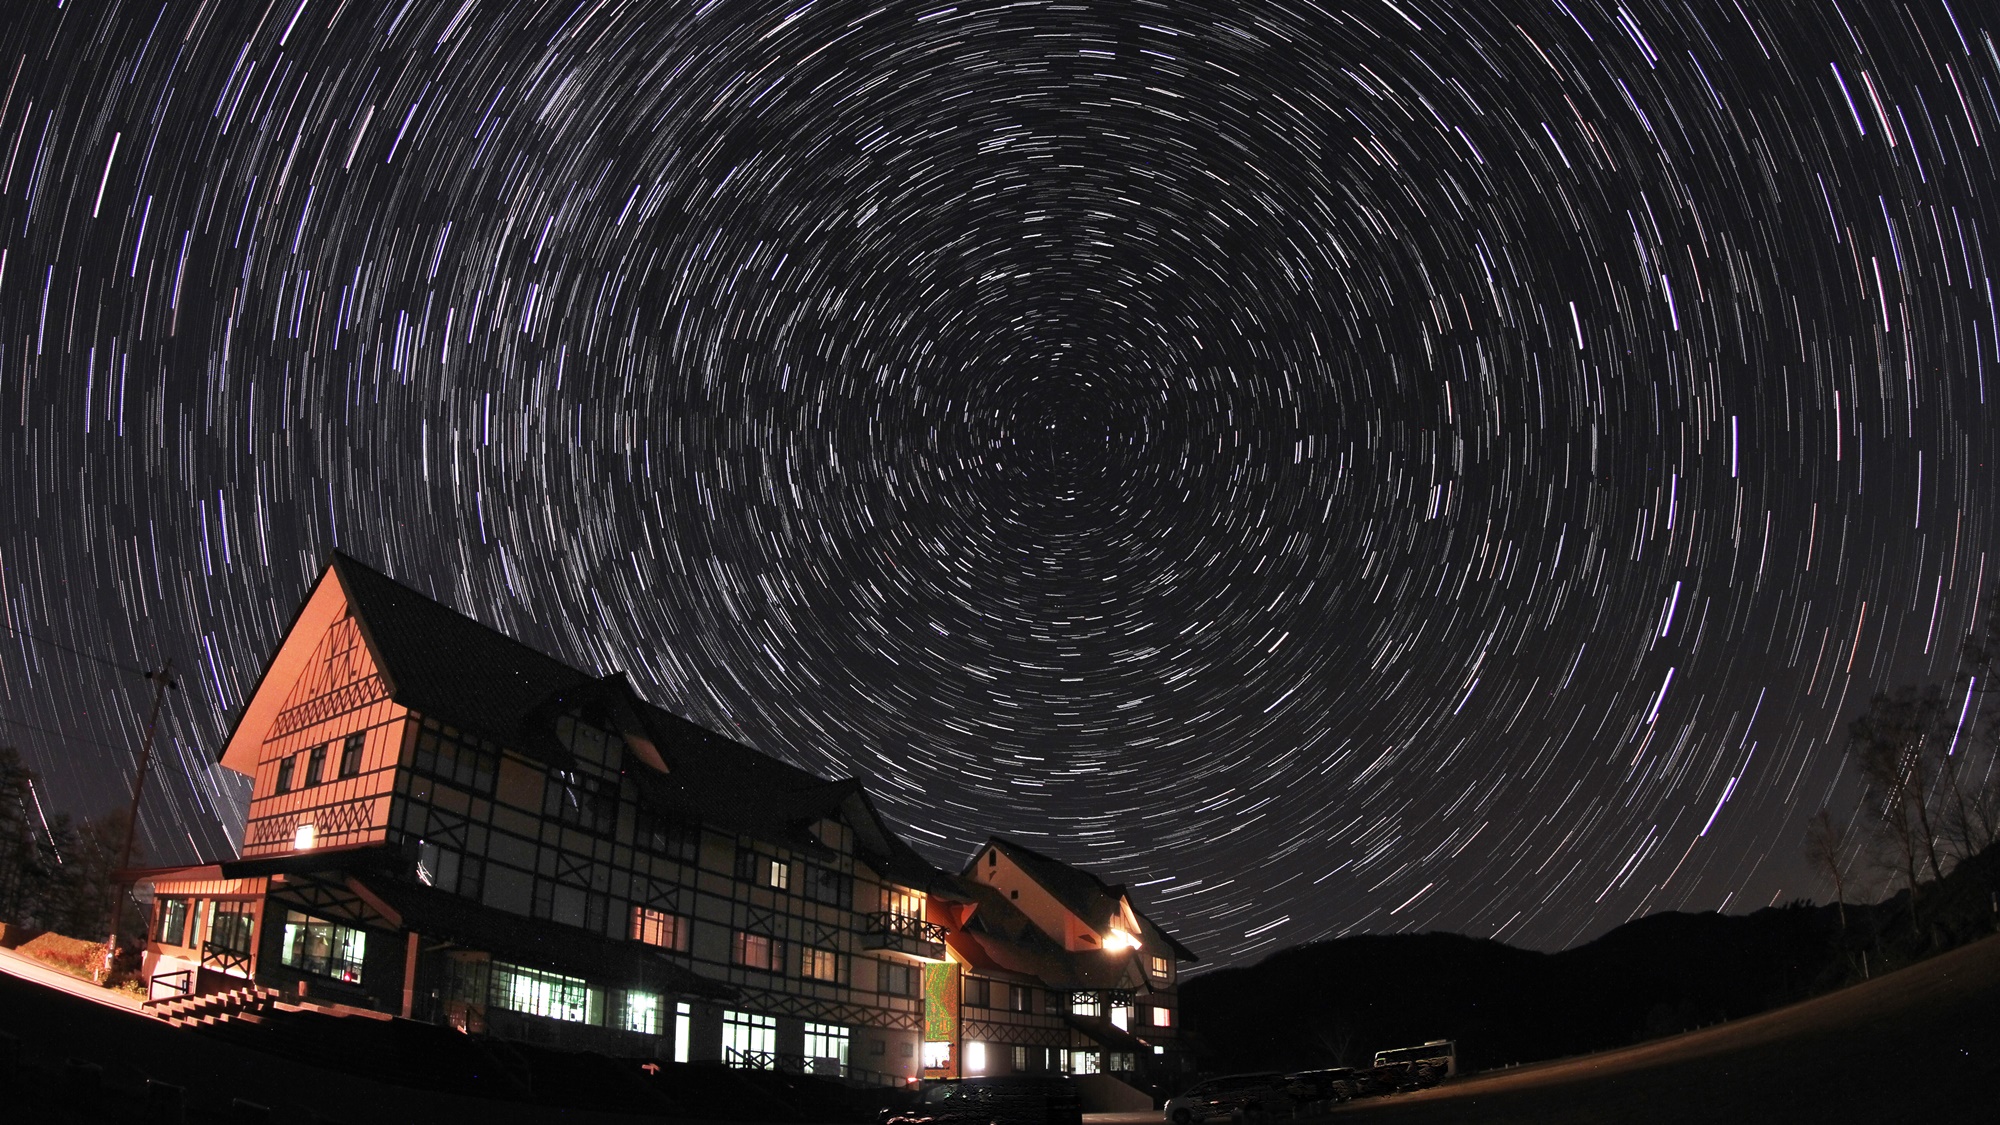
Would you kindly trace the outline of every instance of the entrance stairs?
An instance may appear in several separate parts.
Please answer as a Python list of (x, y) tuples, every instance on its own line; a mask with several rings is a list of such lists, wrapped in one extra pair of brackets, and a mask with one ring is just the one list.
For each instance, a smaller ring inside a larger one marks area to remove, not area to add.
[(232, 1020), (260, 1022), (264, 1013), (268, 1012), (281, 994), (277, 990), (253, 984), (246, 984), (240, 987), (190, 996), (179, 996), (146, 1002), (143, 1008), (151, 1014), (177, 1026), (211, 1025)]

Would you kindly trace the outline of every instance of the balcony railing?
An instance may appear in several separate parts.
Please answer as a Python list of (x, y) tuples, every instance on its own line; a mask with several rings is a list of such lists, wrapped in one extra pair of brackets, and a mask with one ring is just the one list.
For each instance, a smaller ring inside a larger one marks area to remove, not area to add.
[(250, 977), (250, 955), (246, 952), (205, 940), (202, 946), (201, 967), (211, 968), (230, 975), (245, 977)]
[(941, 961), (945, 959), (946, 928), (911, 916), (882, 912), (867, 915), (861, 943), (863, 949), (900, 954), (920, 961)]
[(838, 1079), (852, 1085), (869, 1086), (901, 1086), (910, 1081), (902, 1077), (851, 1066), (836, 1059), (767, 1051), (744, 1050), (726, 1046), (726, 1064), (732, 1067), (775, 1071), (792, 1074)]

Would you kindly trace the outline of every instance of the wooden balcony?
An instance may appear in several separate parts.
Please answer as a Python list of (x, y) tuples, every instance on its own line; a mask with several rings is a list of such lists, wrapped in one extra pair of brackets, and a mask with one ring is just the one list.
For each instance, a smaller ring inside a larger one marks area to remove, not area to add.
[(944, 927), (916, 918), (890, 913), (873, 913), (865, 917), (861, 940), (861, 949), (889, 954), (905, 960), (921, 963), (940, 962), (946, 959), (944, 939), (946, 934)]

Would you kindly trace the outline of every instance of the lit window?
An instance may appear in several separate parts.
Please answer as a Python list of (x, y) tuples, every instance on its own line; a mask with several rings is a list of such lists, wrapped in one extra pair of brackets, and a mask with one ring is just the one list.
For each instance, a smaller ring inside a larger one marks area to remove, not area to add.
[(1013, 1069), (1017, 1072), (1027, 1071), (1031, 1069), (1031, 1058), (1030, 1054), (1031, 1048), (1021, 1045), (1015, 1045), (1011, 1049)]
[(1076, 1015), (1083, 1016), (1099, 1016), (1103, 1014), (1102, 996), (1095, 992), (1077, 992), (1072, 995), (1071, 1012)]
[(783, 967), (783, 949), (781, 940), (767, 935), (740, 931), (734, 935), (733, 950), (733, 960), (737, 965), (773, 972), (781, 972)]
[(809, 979), (832, 982), (838, 981), (839, 957), (834, 951), (815, 948), (805, 948), (801, 954), (801, 975)]
[(635, 940), (668, 949), (684, 951), (688, 945), (688, 926), (686, 920), (679, 916), (648, 908), (634, 906), (632, 918), (632, 936)]
[(965, 1059), (967, 1072), (975, 1074), (982, 1073), (986, 1070), (986, 1044), (980, 1041), (970, 1041), (965, 1044)]
[(661, 998), (656, 994), (632, 990), (625, 995), (624, 1030), (650, 1035), (660, 1035)]
[(723, 1024), (723, 1061), (729, 1065), (762, 1068), (775, 1051), (776, 1017), (725, 1010)]
[(1169, 974), (1171, 966), (1170, 961), (1166, 956), (1156, 954), (1149, 957), (1149, 966), (1151, 973), (1155, 976), (1164, 977)]
[(948, 1068), (950, 1064), (950, 1042), (925, 1041), (923, 1045), (922, 1054), (922, 1064), (925, 1069), (941, 1069)]
[(579, 978), (494, 961), (491, 972), (488, 1002), (492, 1006), (526, 1014), (570, 1022), (585, 1022), (589, 1014), (590, 991), (585, 981)]
[(1095, 1050), (1076, 1049), (1068, 1052), (1068, 1071), (1072, 1074), (1094, 1074), (1100, 1072), (1100, 1054)]
[(1172, 1017), (1172, 1010), (1166, 1007), (1157, 1007), (1152, 1007), (1151, 1018), (1153, 1026), (1160, 1027), (1168, 1027), (1173, 1026)]
[(363, 931), (306, 915), (297, 911), (287, 911), (280, 959), (283, 964), (311, 974), (329, 977), (350, 983), (361, 983), (366, 937)]
[(1128, 1005), (1114, 1005), (1111, 1011), (1111, 1024), (1121, 1030), (1129, 1030), (1131, 1009)]
[(692, 1005), (687, 1002), (677, 1002), (675, 1006), (673, 1061), (677, 1063), (686, 1063), (690, 1061), (690, 1043), (692, 1031)]
[(849, 1063), (852, 1032), (847, 1027), (806, 1021), (804, 1027), (804, 1054), (809, 1070), (816, 1074), (824, 1074), (830, 1071), (836, 1075), (844, 1073)]
[(736, 875), (738, 879), (761, 886), (784, 890), (790, 887), (791, 864), (751, 850), (745, 849), (738, 852)]
[(309, 850), (314, 847), (316, 834), (315, 826), (311, 823), (301, 823), (295, 830), (293, 845), (295, 851)]

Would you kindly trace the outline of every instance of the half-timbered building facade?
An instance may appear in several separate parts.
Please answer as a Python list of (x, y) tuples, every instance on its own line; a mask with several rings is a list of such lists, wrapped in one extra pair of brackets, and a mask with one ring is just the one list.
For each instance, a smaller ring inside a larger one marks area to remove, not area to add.
[[(858, 781), (821, 779), (646, 703), (620, 675), (591, 676), (519, 643), (337, 553), (298, 613), (223, 749), (220, 764), (252, 779), (240, 857), (213, 864), (144, 873), (155, 907), (145, 964), (157, 997), (225, 990), (249, 978), (294, 1003), (344, 1006), (514, 1038), (648, 1057), (790, 1067), (877, 1081), (1014, 1069), (1120, 1069), (1125, 1034), (1135, 1052), (1171, 1042), (1172, 1019), (1135, 1030), (1125, 1007), (1090, 1010), (1088, 998), (1144, 997), (1171, 1011), (1172, 960), (1191, 956), (1093, 877), (1001, 841), (990, 844), (962, 877), (926, 863), (879, 818)], [(1139, 944), (1104, 951), (1122, 932)], [(1166, 957), (1165, 976), (1145, 970)]]

